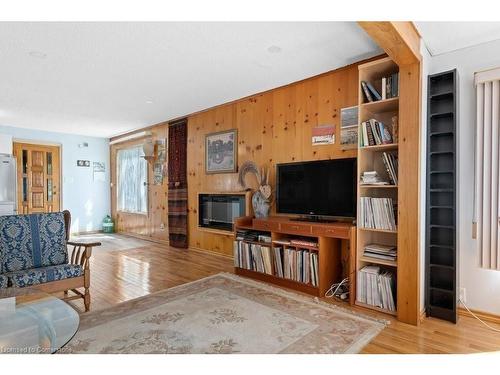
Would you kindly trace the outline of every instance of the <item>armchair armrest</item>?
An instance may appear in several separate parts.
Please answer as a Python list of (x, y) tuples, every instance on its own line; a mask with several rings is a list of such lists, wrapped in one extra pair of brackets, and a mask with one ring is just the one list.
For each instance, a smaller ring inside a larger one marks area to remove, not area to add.
[(92, 248), (97, 246), (101, 246), (101, 242), (78, 242), (68, 241), (67, 244), (69, 246), (73, 246), (71, 253), (70, 260), (70, 264), (77, 264), (81, 265), (84, 269), (88, 269), (89, 265), (89, 260), (92, 254)]
[(101, 246), (101, 243), (99, 242), (84, 242), (68, 241), (67, 244), (71, 246), (92, 247)]

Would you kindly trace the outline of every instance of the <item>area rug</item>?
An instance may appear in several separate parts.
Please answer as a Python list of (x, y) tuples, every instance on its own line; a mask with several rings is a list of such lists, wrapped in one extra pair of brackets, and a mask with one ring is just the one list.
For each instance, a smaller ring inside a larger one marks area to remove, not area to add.
[(254, 353), (260, 354), (289, 353), (357, 353), (382, 330), (387, 322), (367, 317), (313, 298), (280, 289), (267, 284), (225, 273), (216, 275), (123, 303), (114, 307), (81, 315), (80, 329), (74, 338), (61, 352), (66, 353)]

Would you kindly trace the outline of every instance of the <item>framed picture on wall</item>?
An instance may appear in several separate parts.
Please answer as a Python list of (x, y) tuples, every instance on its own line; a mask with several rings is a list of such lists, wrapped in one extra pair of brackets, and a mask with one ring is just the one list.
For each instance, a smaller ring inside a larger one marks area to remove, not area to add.
[(205, 157), (206, 173), (208, 174), (223, 173), (233, 173), (237, 172), (237, 129), (231, 129), (233, 130), (223, 131), (206, 135), (205, 142)]
[(353, 149), (357, 148), (358, 144), (358, 109), (357, 105), (352, 107), (344, 108), (341, 109), (341, 145), (342, 149)]

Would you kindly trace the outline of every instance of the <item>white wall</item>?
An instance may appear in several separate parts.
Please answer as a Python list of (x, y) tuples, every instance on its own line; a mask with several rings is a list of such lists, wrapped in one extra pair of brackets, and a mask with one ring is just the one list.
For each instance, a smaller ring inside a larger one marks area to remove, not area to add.
[[(61, 146), (62, 192), (62, 209), (68, 209), (72, 215), (72, 232), (80, 232), (100, 230), (103, 217), (110, 214), (110, 175), (109, 170), (110, 164), (109, 139), (41, 131), (4, 126), (0, 125), (0, 133), (12, 136), (15, 140), (24, 140), (54, 143)], [(77, 160), (89, 160), (93, 162), (104, 162), (106, 170), (105, 181), (94, 181), (92, 168), (76, 167)], [(88, 142), (88, 148), (79, 148), (78, 145), (84, 142)]]
[(459, 91), (458, 168), (458, 234), (459, 238), (458, 242), (460, 269), (460, 286), (466, 288), (466, 303), (470, 308), (500, 315), (500, 272), (480, 268), (476, 241), (472, 239), (473, 201), (474, 163), (475, 92), (473, 81), (474, 73), (483, 70), (500, 66), (500, 41), (495, 41), (477, 46), (437, 56), (431, 58), (430, 70), (429, 74), (437, 73), (457, 68), (459, 84)]

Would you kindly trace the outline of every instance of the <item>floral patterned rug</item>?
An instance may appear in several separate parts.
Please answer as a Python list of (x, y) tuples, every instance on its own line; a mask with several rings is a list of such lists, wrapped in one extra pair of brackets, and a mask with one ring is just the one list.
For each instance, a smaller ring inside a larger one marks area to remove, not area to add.
[(79, 331), (69, 344), (60, 351), (64, 353), (260, 353), (357, 353), (382, 330), (387, 322), (376, 320), (318, 300), (274, 287), (267, 284), (225, 273), (216, 275), (123, 303), (105, 310), (82, 314)]

